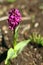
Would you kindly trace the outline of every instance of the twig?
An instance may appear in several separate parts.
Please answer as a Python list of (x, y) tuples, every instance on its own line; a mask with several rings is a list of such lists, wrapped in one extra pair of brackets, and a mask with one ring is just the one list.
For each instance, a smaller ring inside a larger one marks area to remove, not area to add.
[(9, 19), (8, 18), (8, 16), (3, 16), (5, 17), (1, 17), (0, 20), (1, 21)]
[(22, 20), (30, 20), (32, 18), (29, 16), (27, 17), (22, 17)]
[[(8, 16), (3, 16), (5, 17), (1, 17), (0, 20), (1, 21), (7, 20), (8, 18)], [(30, 20), (32, 18), (29, 16), (27, 17), (22, 17), (22, 20)]]

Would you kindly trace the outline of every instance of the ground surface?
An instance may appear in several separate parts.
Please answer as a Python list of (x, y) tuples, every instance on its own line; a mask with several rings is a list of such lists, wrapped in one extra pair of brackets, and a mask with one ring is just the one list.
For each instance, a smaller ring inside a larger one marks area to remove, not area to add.
[[(19, 32), (19, 36), (18, 41), (20, 41), (26, 38), (28, 38), (31, 33), (36, 32), (39, 34), (41, 34), (43, 37), (43, 7), (42, 3), (43, 5), (43, 0), (18, 0), (20, 1), (16, 1), (15, 3), (10, 4), (6, 3), (4, 4), (5, 3), (1, 4), (0, 5), (0, 17), (8, 15), (8, 10), (9, 12), (10, 8), (19, 8), (21, 12), (22, 16), (26, 17), (24, 16), (28, 17), (26, 16), (31, 16), (31, 19), (29, 20), (25, 20), (21, 21), (21, 26)], [(23, 51), (17, 58), (12, 60), (11, 65), (43, 65), (43, 47), (40, 47), (36, 45), (29, 44), (28, 46), (27, 44), (27, 48), (26, 46)], [(0, 58), (1, 60), (0, 61), (0, 65), (6, 65), (4, 63), (4, 59), (6, 55), (7, 54), (5, 53), (4, 52), (9, 48), (12, 47), (12, 43), (11, 45), (12, 41), (12, 31), (10, 31), (8, 27), (7, 20), (5, 21), (0, 21)], [(1, 54), (4, 54), (2, 53), (6, 54), (3, 56)]]

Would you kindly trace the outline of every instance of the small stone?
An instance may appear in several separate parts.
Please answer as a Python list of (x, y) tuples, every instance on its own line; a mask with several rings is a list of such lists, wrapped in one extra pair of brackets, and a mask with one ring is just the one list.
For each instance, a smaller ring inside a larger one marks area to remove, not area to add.
[(8, 32), (7, 30), (4, 31), (6, 35)]
[(7, 30), (7, 26), (4, 25), (2, 28), (3, 31), (6, 31)]
[(37, 49), (37, 48), (35, 48), (34, 50), (36, 53)]
[(37, 28), (39, 25), (39, 23), (35, 23), (34, 27)]

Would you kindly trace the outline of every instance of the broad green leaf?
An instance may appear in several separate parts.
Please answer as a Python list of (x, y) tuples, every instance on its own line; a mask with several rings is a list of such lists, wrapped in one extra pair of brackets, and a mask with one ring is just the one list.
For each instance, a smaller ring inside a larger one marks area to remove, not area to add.
[(19, 54), (23, 49), (30, 41), (30, 40), (31, 39), (22, 41), (15, 46), (14, 51), (17, 51), (15, 52)]
[(6, 61), (5, 59), (5, 63), (6, 65), (9, 61), (11, 59), (15, 58), (17, 56), (16, 53), (15, 53), (13, 48), (10, 48), (8, 51)]
[(15, 1), (16, 0), (6, 0), (11, 3)]

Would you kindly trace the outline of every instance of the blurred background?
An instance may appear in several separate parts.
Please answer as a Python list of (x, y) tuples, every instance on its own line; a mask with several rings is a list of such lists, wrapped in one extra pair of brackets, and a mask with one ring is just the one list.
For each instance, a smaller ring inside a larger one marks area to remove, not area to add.
[[(18, 38), (18, 41), (24, 40), (24, 35), (27, 39), (31, 33), (35, 32), (42, 35), (43, 36), (43, 0), (0, 0), (0, 19), (2, 17), (8, 16), (8, 13), (11, 8), (18, 8), (20, 10), (22, 17), (26, 18), (26, 19), (22, 20), (20, 24), (21, 25), (19, 30), (19, 38)], [(11, 43), (12, 43), (12, 35), (14, 35), (12, 33), (14, 33), (11, 30), (9, 30), (9, 28), (8, 28), (7, 20), (0, 21), (0, 53), (3, 53), (6, 49), (5, 47), (10, 48), (12, 45)], [(30, 19), (27, 19), (27, 17)], [(2, 44), (3, 41), (3, 44)], [(4, 46), (6, 46), (4, 47)], [(4, 43), (5, 43), (5, 44)], [(4, 45), (3, 44), (4, 44)], [(3, 47), (2, 46), (3, 46)]]

